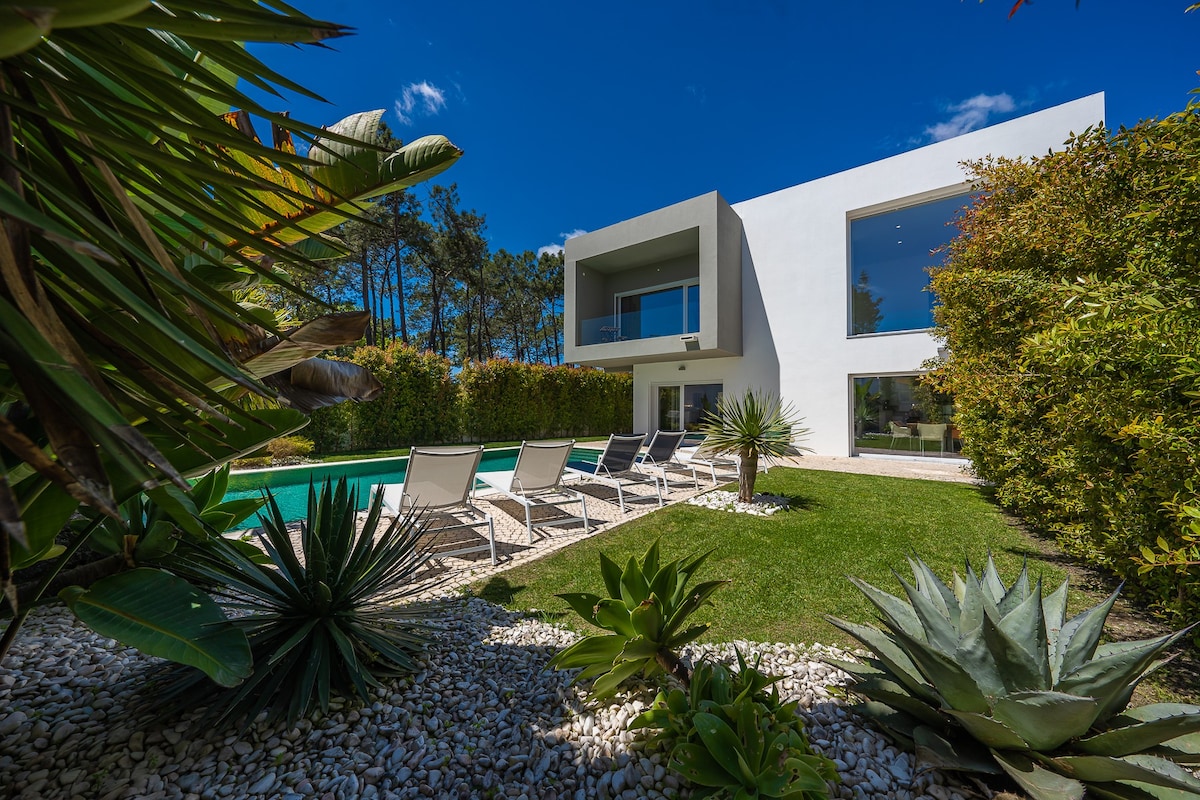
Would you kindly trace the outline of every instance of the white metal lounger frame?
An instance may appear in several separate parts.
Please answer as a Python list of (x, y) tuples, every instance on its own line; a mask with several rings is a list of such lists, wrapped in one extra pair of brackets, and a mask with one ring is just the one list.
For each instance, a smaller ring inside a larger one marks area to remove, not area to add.
[(403, 484), (392, 484), (383, 486), (383, 507), (392, 514), (401, 515), (414, 508), (426, 512), (442, 512), (452, 515), (462, 513), (472, 517), (473, 521), (429, 528), (429, 534), (435, 536), (441, 532), (487, 526), (487, 543), (448, 550), (437, 550), (429, 554), (429, 558), (438, 559), (476, 552), (489, 551), (492, 565), (497, 563), (495, 533), (492, 517), (470, 503), (477, 470), (482, 456), (483, 446), (412, 447)]
[(665, 489), (669, 490), (671, 485), (669, 478), (669, 472), (683, 473), (685, 478), (675, 483), (679, 485), (687, 485), (686, 474), (691, 473), (691, 483), (698, 491), (699, 485), (695, 465), (677, 460), (676, 453), (687, 432), (683, 431), (667, 431), (657, 430), (652, 437), (646, 451), (636, 459), (639, 467), (656, 469)]
[(694, 437), (690, 434), (685, 439), (685, 443), (680, 445), (677, 451), (677, 458), (683, 463), (691, 464), (696, 467), (709, 469), (714, 485), (720, 482), (717, 476), (717, 468), (720, 467), (733, 470), (735, 479), (740, 479), (740, 463), (739, 459), (703, 452), (703, 440), (707, 437), (701, 436)]
[(628, 485), (652, 483), (656, 491), (659, 507), (664, 505), (663, 495), (659, 477), (636, 470), (635, 461), (641, 446), (644, 442), (644, 436), (640, 434), (629, 435), (611, 434), (609, 439), (596, 464), (590, 464), (583, 462), (568, 462), (565, 472), (569, 475), (593, 481), (616, 488), (622, 514), (626, 511), (624, 487)]
[[(479, 472), (476, 478), (506, 497), (520, 504), (524, 509), (529, 544), (533, 544), (533, 528), (538, 527), (551, 527), (583, 522), (585, 533), (589, 528), (585, 494), (562, 486), (563, 472), (576, 440), (545, 442), (522, 442), (513, 471)], [(557, 507), (579, 503), (581, 507), (580, 516), (559, 517), (534, 522), (532, 510), (536, 506), (550, 506)]]

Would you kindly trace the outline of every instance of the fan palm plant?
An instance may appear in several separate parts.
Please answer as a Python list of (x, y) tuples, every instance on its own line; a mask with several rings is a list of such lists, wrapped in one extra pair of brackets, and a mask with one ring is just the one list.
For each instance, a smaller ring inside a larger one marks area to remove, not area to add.
[[(187, 479), (306, 424), (305, 411), (346, 397), (368, 397), (378, 386), (365, 372), (331, 387), (328, 377), (346, 375), (310, 361), (319, 352), (360, 338), (368, 312), (330, 315), (289, 330), (237, 302), (232, 291), (266, 282), (291, 286), (288, 273), (341, 250), (324, 232), (361, 210), (363, 202), (435, 176), (462, 155), (445, 137), (429, 135), (389, 153), (377, 144), (380, 111), (356, 114), (326, 129), (267, 110), (237, 88), (239, 80), (273, 92), (280, 88), (311, 94), (248, 54), (245, 42), (315, 43), (347, 33), (344, 27), (308, 17), (282, 3), (251, 0), (56, 0), (36, 5), (0, 3), (0, 444), (13, 454), (0, 478), (0, 589), (16, 609), (14, 570), (55, 553), (54, 538), (80, 505), (118, 520), (120, 504), (144, 490), (165, 507), (186, 514), (167, 492), (188, 492)], [(248, 392), (277, 399), (283, 407), (247, 411), (239, 399)], [(265, 146), (255, 137), (250, 115), (271, 123), (274, 147)], [(20, 615), (0, 642), (2, 656), (20, 620)], [(308, 143), (307, 156), (298, 156), (294, 138)], [(77, 547), (98, 523), (86, 527), (72, 545)]]
[(809, 434), (811, 430), (798, 426), (802, 419), (797, 417), (792, 406), (784, 406), (777, 396), (749, 389), (741, 397), (724, 395), (718, 400), (715, 414), (711, 414), (701, 423), (700, 431), (706, 435), (701, 449), (714, 454), (735, 454), (740, 460), (739, 487), (739, 500), (748, 503), (753, 501), (754, 491), (760, 459), (772, 464), (779, 459), (810, 448), (797, 447), (795, 442)]

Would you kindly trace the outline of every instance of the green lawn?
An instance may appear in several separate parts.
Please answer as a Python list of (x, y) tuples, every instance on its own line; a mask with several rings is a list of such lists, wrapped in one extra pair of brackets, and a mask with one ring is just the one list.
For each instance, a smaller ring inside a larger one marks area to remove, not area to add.
[(713, 605), (698, 612), (696, 620), (714, 624), (704, 642), (741, 640), (851, 645), (851, 641), (823, 619), (827, 613), (861, 622), (876, 617), (865, 597), (846, 580), (852, 574), (895, 594), (903, 593), (891, 572), (895, 569), (912, 580), (905, 556), (919, 554), (947, 582), (956, 568), (961, 574), (966, 557), (980, 570), (990, 549), (1006, 582), (1014, 581), (1024, 557), (1028, 557), (1031, 579), (1042, 577), (1050, 592), (1063, 580), (1065, 572), (1044, 560), (978, 489), (972, 485), (776, 467), (759, 479), (755, 489), (791, 497), (793, 510), (765, 518), (709, 510), (681, 503), (624, 524), (530, 564), (508, 570), (472, 587), (473, 593), (517, 610), (537, 609), (550, 618), (580, 629), (583, 624), (555, 594), (561, 592), (603, 592), (596, 552), (602, 551), (622, 564), (631, 555), (640, 556), (657, 537), (665, 559), (714, 549), (695, 580), (730, 578), (733, 583), (714, 594)]

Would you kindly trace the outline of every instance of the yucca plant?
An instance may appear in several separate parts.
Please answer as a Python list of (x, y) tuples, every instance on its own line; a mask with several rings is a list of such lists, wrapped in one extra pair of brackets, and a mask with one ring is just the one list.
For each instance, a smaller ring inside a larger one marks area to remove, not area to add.
[[(233, 615), (232, 624), (246, 633), (254, 660), (250, 677), (236, 689), (215, 698), (206, 718), (220, 723), (242, 719), (248, 722), (264, 709), (291, 722), (319, 708), (326, 712), (333, 692), (365, 700), (382, 679), (413, 671), (415, 654), (431, 639), (426, 605), (401, 602), (428, 588), (415, 577), (428, 557), (421, 543), (424, 527), (413, 514), (395, 519), (381, 532), (382, 493), (376, 493), (361, 528), (357, 524), (357, 490), (349, 490), (344, 477), (334, 486), (328, 479), (319, 490), (310, 486), (307, 519), (300, 524), (298, 552), (273, 496), (268, 499), (268, 514), (262, 517), (261, 544), (270, 562), (262, 565), (231, 544), (195, 549), (190, 560), (194, 574), (225, 587), (217, 592)], [(176, 706), (204, 704), (209, 698), (197, 691), (205, 676), (176, 669), (162, 697)]]
[(799, 426), (801, 420), (790, 405), (785, 406), (778, 397), (767, 393), (749, 389), (741, 396), (722, 395), (718, 401), (715, 414), (711, 413), (703, 420), (699, 430), (706, 435), (701, 450), (715, 454), (732, 454), (738, 456), (740, 463), (738, 500), (748, 503), (753, 502), (754, 488), (760, 459), (769, 463), (809, 448), (797, 447), (796, 442), (809, 434), (810, 430)]
[(719, 663), (703, 661), (696, 664), (689, 687), (660, 690), (651, 708), (633, 720), (631, 728), (651, 727), (661, 729), (657, 738), (671, 744), (671, 767), (697, 787), (692, 796), (698, 798), (714, 796), (815, 798), (828, 796), (827, 781), (839, 779), (833, 762), (812, 752), (794, 702), (782, 703), (774, 685), (781, 679), (759, 671), (760, 659), (750, 666), (740, 651), (736, 651), (738, 667), (736, 672)]
[(602, 575), (609, 597), (588, 593), (559, 593), (584, 620), (611, 632), (586, 637), (556, 654), (548, 665), (556, 669), (584, 668), (574, 680), (595, 679), (590, 693), (596, 700), (612, 696), (623, 682), (638, 674), (648, 678), (663, 672), (671, 674), (686, 686), (691, 678), (675, 651), (698, 638), (711, 626), (707, 623), (684, 627), (690, 615), (700, 608), (717, 589), (730, 581), (724, 580), (707, 581), (689, 589), (687, 584), (710, 553), (705, 553), (689, 560), (680, 559), (660, 564), (658, 544), (655, 540), (640, 562), (631, 556), (623, 569), (601, 552), (600, 557)]
[(1066, 619), (1068, 581), (1046, 597), (1039, 582), (1032, 588), (1025, 567), (1011, 586), (1004, 585), (990, 556), (981, 577), (967, 563), (965, 579), (955, 574), (951, 589), (922, 560), (912, 559), (913, 584), (901, 579), (907, 601), (851, 577), (880, 612), (884, 630), (831, 617), (830, 621), (874, 653), (862, 663), (832, 662), (855, 678), (850, 691), (866, 699), (856, 707), (930, 765), (950, 770), (1008, 776), (1035, 800), (1090, 797), (1110, 798), (1186, 797), (1200, 794), (1200, 780), (1179, 765), (1200, 763), (1200, 706), (1161, 703), (1126, 710), (1138, 682), (1164, 662), (1159, 657), (1191, 629), (1141, 641), (1100, 644), (1103, 627), (1120, 589), (1099, 605)]

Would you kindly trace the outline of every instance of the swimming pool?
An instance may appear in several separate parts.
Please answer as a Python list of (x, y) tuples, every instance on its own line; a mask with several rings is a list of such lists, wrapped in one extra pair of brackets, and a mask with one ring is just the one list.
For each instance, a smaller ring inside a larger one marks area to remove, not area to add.
[[(261, 497), (264, 489), (270, 489), (285, 520), (289, 522), (304, 519), (307, 514), (308, 490), (311, 481), (318, 489), (326, 477), (335, 482), (345, 476), (350, 489), (357, 489), (359, 510), (365, 510), (370, 498), (371, 488), (381, 483), (387, 484), (403, 482), (408, 460), (407, 456), (268, 469), (248, 470), (231, 473), (225, 500)], [(514, 469), (519, 447), (484, 449), (478, 471), (500, 471)], [(600, 452), (593, 448), (577, 448), (572, 451), (572, 458), (596, 462)], [(257, 517), (252, 517), (242, 525), (257, 525)], [(477, 482), (479, 489), (484, 485)]]

